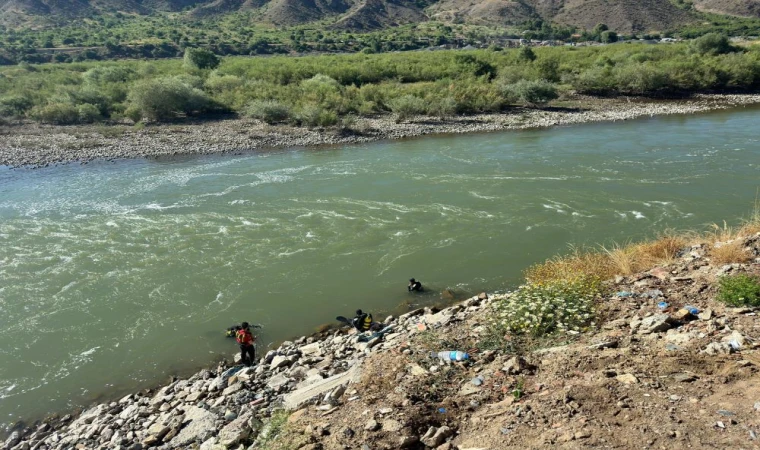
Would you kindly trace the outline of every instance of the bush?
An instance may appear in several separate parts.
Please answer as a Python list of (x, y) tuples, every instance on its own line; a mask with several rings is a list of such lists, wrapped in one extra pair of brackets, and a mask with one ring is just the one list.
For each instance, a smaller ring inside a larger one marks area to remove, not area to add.
[(732, 306), (760, 306), (760, 280), (756, 277), (745, 274), (730, 276), (725, 276), (720, 279), (717, 299), (722, 302)]
[(451, 97), (445, 97), (440, 99), (436, 99), (428, 103), (427, 114), (433, 116), (443, 119), (453, 116), (457, 113), (457, 103), (455, 99)]
[(323, 127), (332, 126), (338, 123), (338, 117), (336, 113), (315, 105), (307, 105), (300, 110), (296, 116), (296, 120), (300, 125), (304, 125), (308, 127)]
[(205, 49), (193, 48), (186, 48), (184, 55), (184, 63), (185, 67), (193, 69), (214, 69), (220, 65), (220, 58), (210, 51)]
[(247, 105), (244, 114), (249, 117), (257, 119), (269, 124), (287, 121), (290, 116), (290, 111), (289, 107), (275, 100), (256, 100)]
[(392, 99), (388, 103), (392, 112), (397, 115), (397, 121), (405, 120), (416, 115), (423, 114), (426, 110), (426, 104), (421, 98), (411, 95), (406, 95)]
[(531, 62), (535, 60), (537, 58), (534, 51), (529, 47), (527, 46), (521, 46), (518, 55), (519, 55), (519, 59), (526, 62)]
[(30, 116), (34, 119), (44, 123), (48, 123), (62, 125), (74, 124), (79, 122), (79, 109), (74, 105), (67, 103), (50, 103), (46, 105), (33, 108), (30, 113)]
[(132, 69), (128, 67), (116, 66), (107, 66), (105, 67), (95, 67), (85, 72), (82, 76), (83, 80), (87, 83), (95, 84), (112, 83), (121, 83), (133, 80), (137, 73)]
[(78, 123), (92, 123), (97, 121), (102, 118), (98, 107), (94, 105), (90, 104), (82, 104), (77, 107), (78, 113)]
[(494, 304), (496, 325), (508, 333), (520, 335), (524, 334), (536, 337), (556, 332), (583, 331), (589, 326), (594, 327), (595, 300), (600, 290), (600, 281), (595, 278), (578, 278), (573, 280), (554, 281), (545, 283), (529, 283), (522, 286), (505, 299), (498, 301)]
[(502, 92), (505, 98), (510, 102), (514, 102), (518, 101), (527, 104), (542, 104), (558, 98), (558, 94), (555, 85), (544, 80), (532, 81), (522, 80), (515, 83), (502, 86)]
[(148, 119), (158, 121), (172, 119), (184, 114), (189, 115), (210, 110), (213, 105), (210, 99), (199, 89), (189, 86), (176, 77), (169, 77), (139, 82), (134, 85), (130, 91), (128, 97), (129, 108), (128, 115), (134, 120)]
[(708, 33), (690, 42), (690, 47), (693, 52), (703, 55), (708, 54), (714, 55), (728, 53), (734, 51), (735, 49), (730, 43), (728, 38), (724, 35), (716, 33)]
[(24, 95), (11, 95), (0, 98), (0, 117), (22, 117), (33, 105), (32, 99)]

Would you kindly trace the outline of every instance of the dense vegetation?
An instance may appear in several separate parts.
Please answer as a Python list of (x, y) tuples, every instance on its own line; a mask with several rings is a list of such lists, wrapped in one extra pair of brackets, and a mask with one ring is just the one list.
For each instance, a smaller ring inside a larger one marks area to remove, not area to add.
[(224, 112), (240, 113), (271, 123), (285, 122), (309, 126), (328, 126), (355, 115), (395, 114), (399, 121), (418, 114), (445, 117), (457, 114), (501, 111), (513, 105), (540, 104), (572, 92), (600, 96), (631, 95), (655, 97), (711, 91), (757, 91), (760, 87), (760, 49), (741, 49), (733, 47), (724, 36), (711, 34), (686, 44), (660, 45), (625, 44), (581, 48), (567, 47), (503, 50), (412, 52), (371, 55), (364, 54), (258, 58), (228, 57), (219, 62), (210, 53), (188, 50), (185, 60), (99, 62), (33, 65), (25, 64), (0, 69), (0, 118), (28, 118), (51, 123), (85, 123), (102, 120), (170, 120), (178, 117)]

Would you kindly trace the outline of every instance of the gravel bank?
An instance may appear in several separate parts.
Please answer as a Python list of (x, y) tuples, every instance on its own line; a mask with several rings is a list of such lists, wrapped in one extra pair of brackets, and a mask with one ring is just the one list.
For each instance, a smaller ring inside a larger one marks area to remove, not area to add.
[(34, 124), (8, 125), (0, 127), (0, 165), (15, 167), (41, 167), (56, 163), (86, 162), (98, 159), (142, 158), (186, 154), (236, 153), (258, 149), (364, 143), (377, 140), (398, 139), (432, 134), (484, 132), (503, 130), (545, 127), (593, 122), (627, 120), (645, 116), (685, 114), (732, 108), (760, 103), (760, 95), (699, 95), (691, 99), (653, 102), (624, 99), (603, 100), (590, 98), (580, 98), (562, 103), (562, 108), (529, 109), (517, 108), (507, 113), (469, 116), (442, 120), (427, 118), (397, 124), (391, 117), (358, 119), (350, 131), (344, 131), (295, 128), (288, 126), (270, 126), (249, 119), (229, 119), (172, 125), (149, 126), (141, 130), (126, 126), (54, 126)]

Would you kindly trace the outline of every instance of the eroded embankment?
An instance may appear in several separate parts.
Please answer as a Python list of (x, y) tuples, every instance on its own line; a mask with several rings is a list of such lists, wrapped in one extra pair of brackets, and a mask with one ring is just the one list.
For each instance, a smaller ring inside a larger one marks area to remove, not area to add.
[[(77, 417), (56, 418), (11, 436), (4, 447), (18, 449), (120, 448), (125, 449), (155, 448), (380, 449), (471, 449), (608, 447), (613, 448), (741, 448), (755, 445), (760, 397), (757, 314), (755, 308), (733, 308), (716, 301), (718, 279), (738, 273), (760, 274), (760, 233), (731, 236), (728, 242), (699, 242), (681, 246), (676, 254), (654, 265), (608, 281), (597, 305), (597, 328), (528, 341), (512, 336), (492, 336), (493, 305), (515, 294), (476, 297), (440, 311), (424, 309), (385, 319), (386, 333), (365, 340), (345, 328), (283, 343), (277, 350), (271, 351), (253, 368), (220, 366), (155, 390), (136, 393), (110, 403), (93, 406)], [(429, 357), (435, 350), (466, 350), (472, 353), (471, 362), (451, 364)]]
[(294, 128), (289, 126), (269, 126), (257, 121), (242, 119), (232, 119), (184, 124), (150, 126), (140, 130), (125, 126), (50, 126), (31, 123), (0, 127), (0, 165), (15, 167), (25, 166), (36, 167), (77, 161), (86, 162), (98, 159), (114, 159), (240, 152), (259, 149), (351, 144), (390, 139), (398, 139), (435, 134), (455, 134), (546, 127), (594, 122), (625, 120), (658, 115), (687, 114), (738, 107), (760, 103), (760, 95), (698, 95), (690, 99), (652, 102), (647, 100), (577, 98), (562, 103), (562, 108), (529, 109), (517, 108), (508, 113), (456, 117), (445, 120), (426, 118), (396, 124), (392, 117), (360, 118), (347, 130)]

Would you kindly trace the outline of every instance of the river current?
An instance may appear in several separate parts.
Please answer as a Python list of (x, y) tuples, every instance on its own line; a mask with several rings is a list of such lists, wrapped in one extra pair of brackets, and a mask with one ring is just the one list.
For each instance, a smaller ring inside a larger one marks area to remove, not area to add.
[[(439, 301), (445, 288), (461, 297), (482, 291), (506, 290), (519, 282), (523, 268), (574, 246), (644, 239), (670, 228), (703, 228), (710, 223), (734, 222), (750, 213), (760, 182), (759, 110), (742, 110), (527, 131), (438, 137), (328, 148), (283, 150), (230, 155), (73, 164), (36, 170), (0, 168), (0, 422), (5, 426), (152, 385), (234, 353), (236, 346), (222, 335), (225, 328), (243, 320), (261, 324), (258, 352), (263, 354), (271, 343), (307, 333), (340, 315), (351, 316), (358, 307), (380, 316)], [(410, 296), (405, 289), (410, 276), (423, 281), (428, 295)]]

